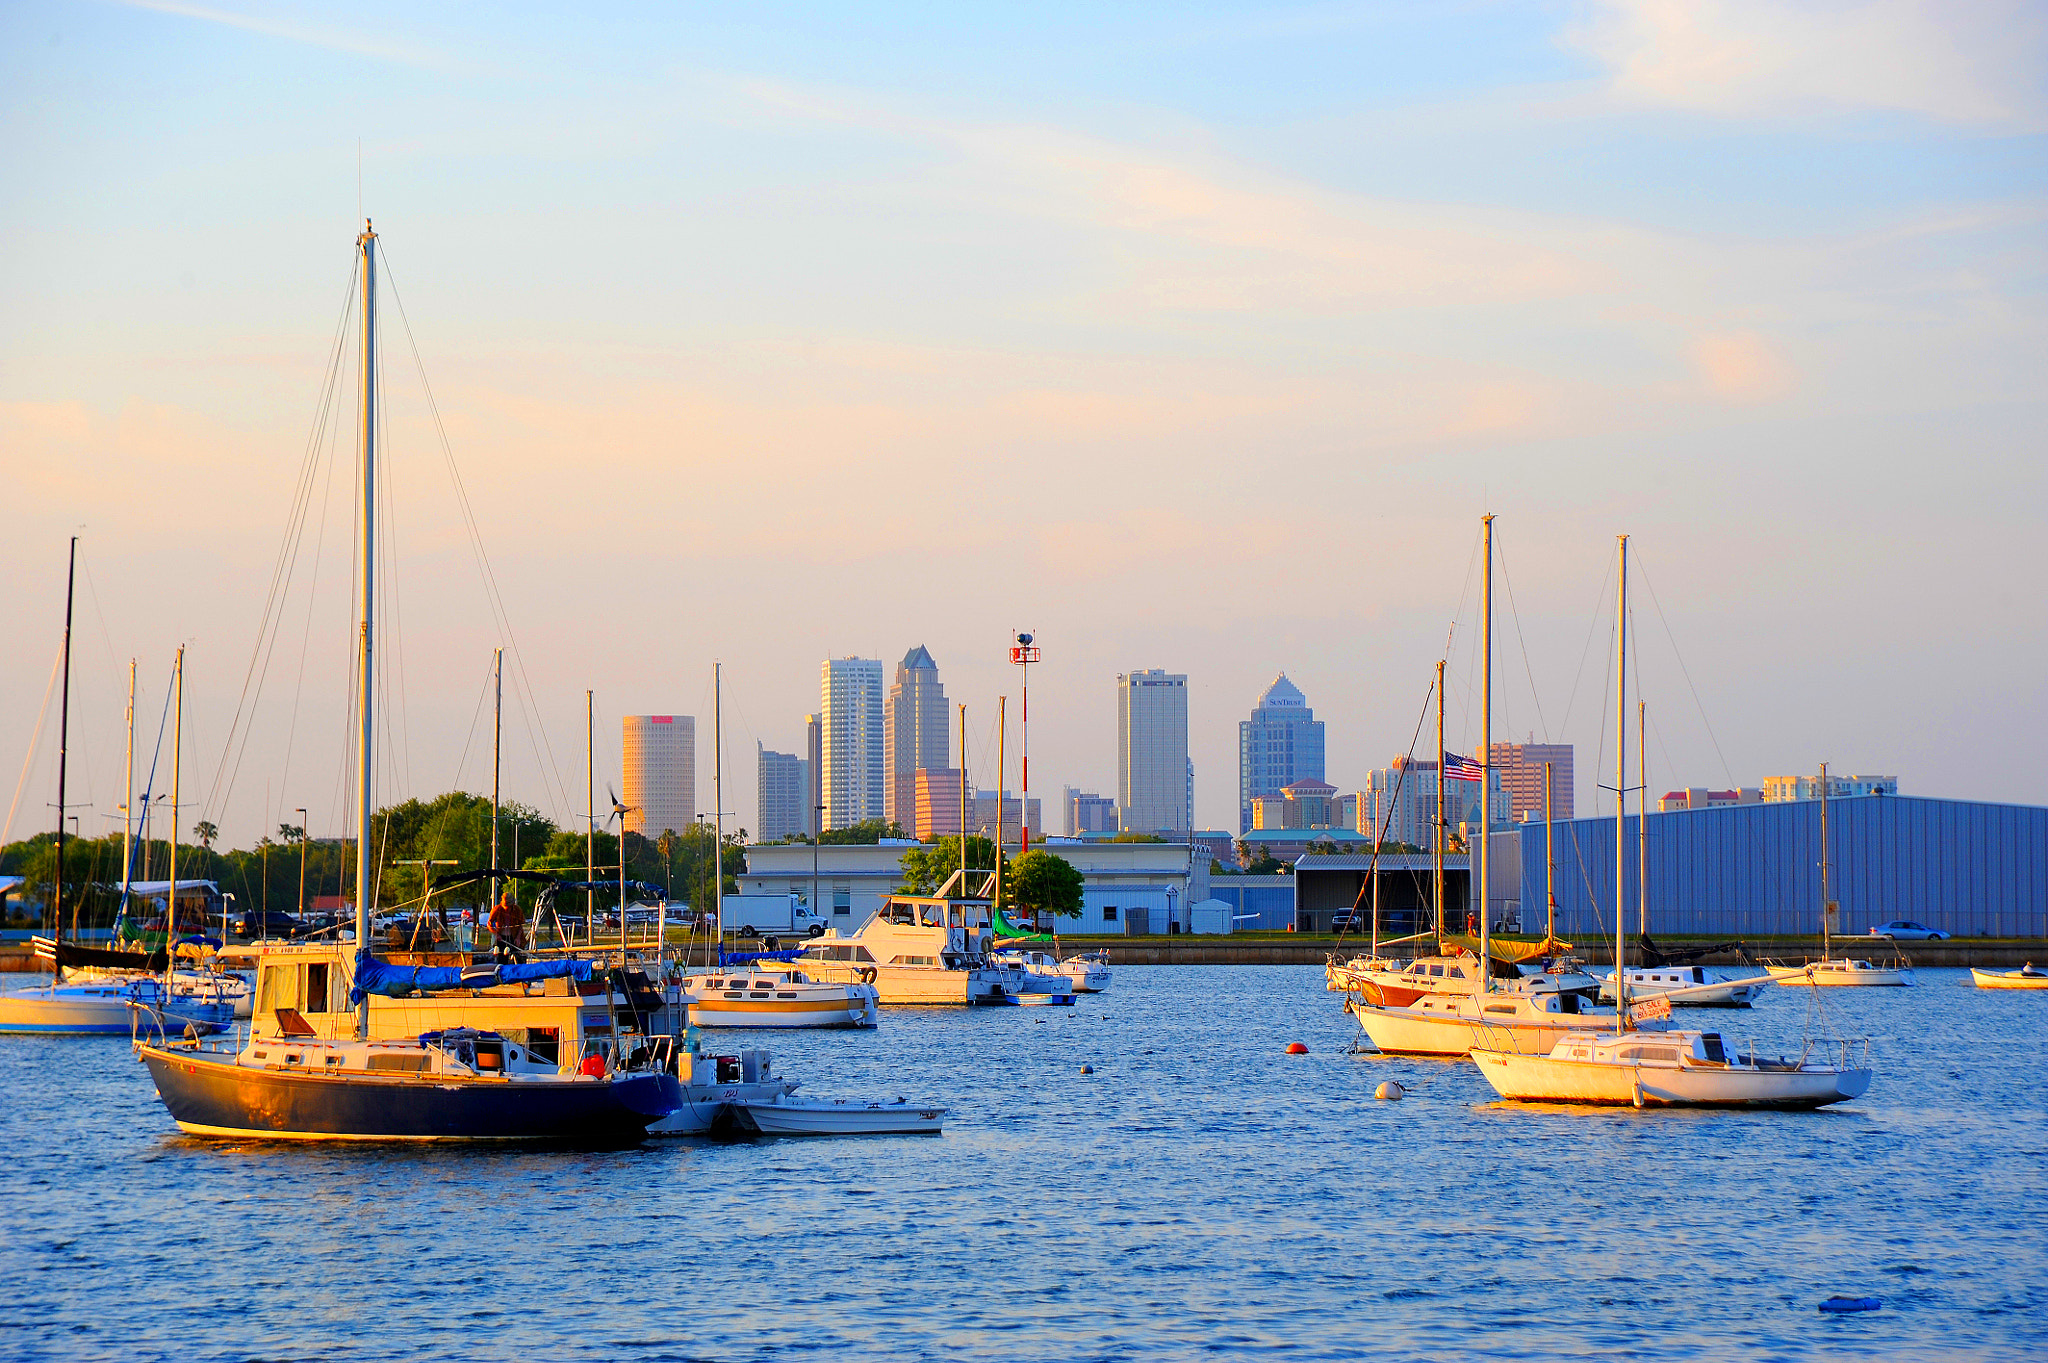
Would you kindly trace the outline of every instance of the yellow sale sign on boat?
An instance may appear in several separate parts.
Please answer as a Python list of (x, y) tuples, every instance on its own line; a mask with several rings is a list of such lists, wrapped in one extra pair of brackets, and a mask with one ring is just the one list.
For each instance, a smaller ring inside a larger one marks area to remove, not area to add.
[(1631, 1025), (1651, 1020), (1668, 1019), (1672, 1013), (1672, 1007), (1669, 999), (1661, 996), (1632, 1005), (1629, 1014)]

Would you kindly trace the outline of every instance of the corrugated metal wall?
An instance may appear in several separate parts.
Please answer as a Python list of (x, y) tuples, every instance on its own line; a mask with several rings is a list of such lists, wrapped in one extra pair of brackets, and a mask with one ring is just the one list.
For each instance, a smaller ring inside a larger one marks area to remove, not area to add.
[[(1874, 795), (1828, 802), (1834, 896), (1842, 906), (1842, 928), (1851, 935), (1893, 918), (1911, 919), (1964, 936), (2048, 936), (2048, 808)], [(1821, 909), (1819, 801), (1798, 801), (1650, 815), (1649, 819), (1649, 930), (1657, 933), (1750, 935), (1819, 934)], [(1554, 829), (1559, 932), (1565, 936), (1613, 933), (1613, 822), (1612, 817), (1559, 822)], [(1540, 822), (1521, 827), (1523, 923), (1540, 930), (1544, 900), (1544, 829)], [(1627, 920), (1632, 935), (1638, 918), (1637, 821), (1631, 815), (1626, 832)]]

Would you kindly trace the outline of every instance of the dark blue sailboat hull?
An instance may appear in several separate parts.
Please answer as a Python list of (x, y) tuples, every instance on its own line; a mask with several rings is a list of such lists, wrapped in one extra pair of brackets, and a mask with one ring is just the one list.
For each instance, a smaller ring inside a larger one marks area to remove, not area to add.
[(522, 1081), (500, 1079), (287, 1072), (238, 1066), (229, 1054), (138, 1047), (171, 1117), (189, 1134), (250, 1139), (475, 1141), (611, 1143), (641, 1139), (647, 1126), (681, 1106), (681, 1089), (673, 1076), (643, 1073), (605, 1079)]

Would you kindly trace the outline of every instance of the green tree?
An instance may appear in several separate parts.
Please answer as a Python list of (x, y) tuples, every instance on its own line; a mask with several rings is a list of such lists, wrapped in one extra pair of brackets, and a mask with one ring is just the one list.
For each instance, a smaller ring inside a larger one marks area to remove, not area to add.
[(1156, 844), (1165, 842), (1165, 839), (1156, 835), (1132, 831), (1120, 831), (1110, 841), (1118, 843), (1149, 843)]
[(193, 832), (205, 849), (211, 852), (213, 843), (217, 840), (219, 833), (217, 825), (210, 821), (200, 821), (194, 825)]
[[(906, 849), (901, 860), (903, 881), (899, 888), (902, 893), (932, 896), (961, 865), (960, 836), (954, 835), (932, 843)], [(978, 885), (980, 878), (992, 870), (995, 864), (994, 844), (990, 839), (969, 835), (967, 842), (967, 857), (971, 881)]]
[(820, 837), (821, 845), (874, 845), (884, 838), (899, 839), (905, 836), (898, 822), (878, 819), (869, 819), (844, 828), (826, 830)]
[(1005, 899), (1027, 911), (1077, 917), (1081, 915), (1084, 879), (1081, 872), (1063, 858), (1045, 851), (1032, 851), (1017, 857), (1005, 879)]

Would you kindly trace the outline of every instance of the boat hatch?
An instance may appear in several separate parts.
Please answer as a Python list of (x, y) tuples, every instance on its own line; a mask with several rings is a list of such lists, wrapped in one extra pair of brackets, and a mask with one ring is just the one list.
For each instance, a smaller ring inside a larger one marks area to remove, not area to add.
[(1726, 1059), (1722, 1036), (1717, 1033), (1703, 1033), (1700, 1039), (1707, 1060), (1716, 1063), (1725, 1063)]

